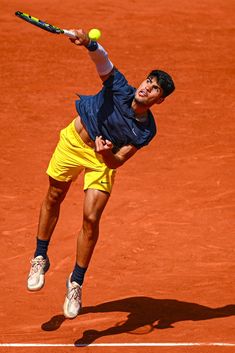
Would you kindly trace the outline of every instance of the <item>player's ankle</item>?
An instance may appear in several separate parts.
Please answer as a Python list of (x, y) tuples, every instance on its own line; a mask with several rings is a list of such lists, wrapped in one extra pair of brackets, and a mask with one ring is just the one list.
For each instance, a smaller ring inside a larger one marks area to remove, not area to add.
[(81, 286), (82, 286), (84, 279), (84, 278), (87, 268), (80, 267), (77, 263), (76, 263), (74, 267), (74, 269), (71, 276), (71, 282), (75, 282), (79, 284)]

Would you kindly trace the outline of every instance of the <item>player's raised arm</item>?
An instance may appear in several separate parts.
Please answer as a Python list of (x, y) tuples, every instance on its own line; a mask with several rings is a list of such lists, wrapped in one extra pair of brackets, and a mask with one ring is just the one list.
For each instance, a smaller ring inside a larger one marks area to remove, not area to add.
[(75, 44), (80, 46), (84, 46), (88, 49), (90, 58), (91, 58), (94, 63), (95, 63), (97, 71), (102, 81), (105, 81), (112, 73), (114, 66), (112, 62), (110, 60), (106, 51), (98, 42), (94, 41), (91, 40), (88, 35), (84, 30), (81, 29), (77, 30), (73, 30), (76, 35), (76, 39), (69, 38)]

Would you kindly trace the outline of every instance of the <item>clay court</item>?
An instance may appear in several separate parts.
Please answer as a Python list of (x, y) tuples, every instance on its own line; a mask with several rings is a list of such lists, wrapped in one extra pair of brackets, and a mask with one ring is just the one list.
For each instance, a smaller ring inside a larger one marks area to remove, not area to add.
[[(1, 121), (1, 251), (0, 352), (13, 353), (38, 352), (61, 353), (82, 351), (92, 353), (136, 352), (157, 353), (235, 353), (234, 216), (235, 203), (234, 192), (234, 127), (234, 46), (235, 21), (233, 0), (213, 0), (198, 1), (177, 0), (153, 1), (128, 0), (110, 1), (99, 0), (62, 2), (58, 0), (38, 1), (1, 0)], [(62, 207), (61, 216), (49, 250), (51, 268), (46, 277), (46, 285), (42, 291), (33, 294), (26, 290), (26, 281), (35, 241), (39, 209), (48, 186), (45, 170), (58, 139), (59, 133), (76, 115), (75, 105), (76, 93), (95, 94), (101, 87), (101, 83), (85, 49), (73, 46), (65, 36), (52, 35), (13, 16), (17, 9), (64, 28), (100, 28), (102, 32), (101, 44), (106, 48), (112, 61), (126, 76), (130, 84), (137, 86), (152, 69), (157, 68), (170, 72), (176, 82), (176, 92), (161, 105), (152, 108), (158, 124), (158, 135), (149, 146), (142, 149), (118, 171), (112, 196), (102, 218), (100, 237), (86, 277), (83, 293), (83, 312), (74, 320), (65, 320), (62, 314), (66, 279), (74, 264), (76, 236), (82, 222), (83, 182), (81, 177), (73, 184)]]

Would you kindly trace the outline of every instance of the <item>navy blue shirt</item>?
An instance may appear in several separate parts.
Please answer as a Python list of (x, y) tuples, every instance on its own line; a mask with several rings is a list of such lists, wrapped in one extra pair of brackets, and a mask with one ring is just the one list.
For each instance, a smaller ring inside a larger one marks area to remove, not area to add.
[(157, 130), (153, 116), (149, 109), (148, 114), (148, 119), (144, 122), (140, 122), (135, 119), (135, 115), (131, 105), (136, 89), (128, 84), (127, 80), (121, 72), (115, 69), (113, 74), (107, 80), (103, 82), (103, 88), (95, 95), (89, 96), (79, 95), (80, 99), (76, 101), (76, 108), (86, 128), (91, 139), (94, 141), (96, 136), (100, 136), (111, 141), (115, 147), (120, 148), (126, 145), (132, 145), (139, 149), (149, 143), (155, 135)]

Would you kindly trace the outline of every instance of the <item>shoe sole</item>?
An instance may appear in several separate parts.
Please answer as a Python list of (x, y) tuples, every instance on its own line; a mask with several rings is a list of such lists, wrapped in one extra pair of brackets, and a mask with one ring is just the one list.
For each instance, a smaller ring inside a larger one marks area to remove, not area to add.
[(77, 317), (79, 313), (75, 315), (72, 315), (68, 313), (67, 308), (69, 300), (67, 298), (66, 296), (66, 298), (63, 306), (63, 310), (65, 318), (69, 319), (73, 319)]
[(27, 288), (30, 291), (38, 291), (44, 287), (45, 282), (45, 278), (44, 274), (41, 274), (39, 280), (38, 284), (34, 286), (32, 286), (28, 285)]

